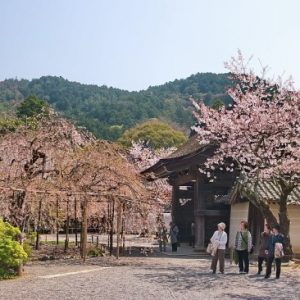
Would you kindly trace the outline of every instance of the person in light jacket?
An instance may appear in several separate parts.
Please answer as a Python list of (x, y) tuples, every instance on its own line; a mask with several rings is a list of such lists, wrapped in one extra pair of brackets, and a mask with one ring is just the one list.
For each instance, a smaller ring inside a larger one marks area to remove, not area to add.
[(211, 239), (211, 242), (216, 249), (216, 251), (213, 256), (211, 266), (214, 275), (216, 271), (218, 261), (219, 261), (219, 265), (220, 273), (224, 274), (225, 256), (225, 252), (227, 241), (227, 233), (224, 231), (226, 227), (225, 223), (222, 222), (218, 224), (218, 230), (214, 232), (214, 233)]
[(251, 234), (248, 230), (248, 222), (246, 221), (241, 221), (240, 226), (240, 231), (237, 232), (236, 236), (235, 245), (235, 249), (237, 250), (239, 265), (239, 273), (242, 274), (248, 274), (249, 270), (249, 253), (251, 252), (252, 246), (252, 238)]

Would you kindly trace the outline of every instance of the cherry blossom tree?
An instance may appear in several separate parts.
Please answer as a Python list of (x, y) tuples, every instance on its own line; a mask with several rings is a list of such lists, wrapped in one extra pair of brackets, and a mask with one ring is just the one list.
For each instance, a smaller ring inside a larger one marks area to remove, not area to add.
[[(227, 91), (234, 102), (229, 108), (222, 107), (218, 111), (206, 106), (201, 102), (192, 100), (196, 108), (195, 115), (200, 126), (195, 127), (199, 137), (199, 142), (205, 144), (214, 143), (217, 148), (213, 157), (207, 160), (205, 167), (201, 171), (213, 180), (215, 169), (232, 172), (235, 168), (240, 171), (240, 182), (245, 189), (250, 186), (255, 187), (261, 181), (272, 181), (280, 191), (280, 199), (278, 203), (279, 211), (278, 217), (281, 227), (286, 239), (287, 253), (291, 253), (289, 233), (290, 222), (288, 217), (287, 208), (288, 198), (299, 183), (300, 173), (300, 93), (295, 88), (291, 79), (284, 82), (280, 79), (274, 81), (266, 79), (266, 67), (259, 77), (249, 68), (240, 51), (237, 58), (233, 58), (226, 65), (230, 72), (234, 86)], [(264, 214), (269, 220), (274, 221), (275, 219), (267, 203), (256, 197), (254, 192), (251, 198), (253, 202)]]
[[(146, 184), (148, 189), (151, 193), (151, 197), (155, 200), (152, 206), (151, 215), (149, 215), (149, 211), (145, 211), (145, 215), (143, 227), (147, 227), (151, 230), (155, 230), (157, 225), (157, 224), (152, 221), (157, 219), (155, 218), (161, 215), (165, 209), (169, 207), (171, 203), (172, 188), (167, 181), (167, 179), (160, 179), (154, 178), (150, 173), (148, 180)], [(133, 142), (132, 146), (129, 150), (129, 160), (136, 168), (139, 173), (146, 169), (152, 166), (162, 158), (166, 157), (176, 150), (176, 148), (168, 148), (154, 149), (144, 142)], [(155, 215), (153, 219), (153, 214)]]
[[(65, 223), (68, 229), (71, 216), (75, 216), (75, 221), (81, 219), (85, 233), (82, 237), (86, 239), (86, 234), (88, 223), (92, 223), (95, 219), (103, 218), (106, 214), (107, 203), (118, 207), (122, 206), (123, 211), (132, 210), (141, 210), (150, 205), (148, 193), (143, 184), (144, 180), (127, 160), (126, 153), (117, 146), (104, 141), (98, 141), (86, 131), (77, 129), (73, 124), (55, 115), (38, 121), (34, 127), (22, 126), (14, 132), (0, 136), (0, 187), (1, 191), (0, 202), (0, 214), (12, 221), (16, 225), (23, 229), (30, 224), (35, 223), (37, 228), (46, 227), (58, 230)], [(114, 232), (112, 221), (110, 232)], [(37, 237), (37, 249), (40, 241)], [(66, 249), (68, 238), (66, 236)]]

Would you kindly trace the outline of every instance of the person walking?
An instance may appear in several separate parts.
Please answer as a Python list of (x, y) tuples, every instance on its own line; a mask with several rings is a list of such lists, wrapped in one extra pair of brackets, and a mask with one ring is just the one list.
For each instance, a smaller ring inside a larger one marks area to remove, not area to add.
[(267, 268), (265, 278), (270, 278), (271, 274), (272, 264), (275, 257), (276, 273), (276, 279), (280, 279), (281, 269), (281, 260), (284, 255), (283, 249), (284, 245), (284, 237), (280, 232), (280, 226), (276, 224), (273, 228), (273, 235), (271, 235), (269, 239), (268, 250)]
[(158, 235), (159, 247), (161, 253), (163, 251), (166, 252), (166, 245), (168, 240), (167, 233), (167, 229), (163, 223), (162, 223), (159, 228), (158, 231)]
[(214, 248), (216, 249), (213, 254), (211, 265), (211, 269), (215, 275), (217, 267), (218, 260), (219, 262), (219, 269), (221, 274), (224, 274), (225, 258), (225, 252), (227, 241), (227, 233), (224, 231), (226, 227), (225, 223), (222, 222), (217, 225), (218, 226), (218, 230), (214, 232), (214, 233), (211, 239), (211, 242)]
[(169, 235), (172, 247), (172, 252), (177, 252), (178, 240), (178, 238), (179, 230), (176, 224), (172, 222), (170, 222), (170, 230)]
[(258, 258), (258, 271), (257, 275), (260, 275), (262, 271), (263, 270), (262, 265), (264, 261), (267, 263), (268, 253), (269, 241), (271, 234), (271, 229), (270, 225), (266, 224), (264, 226), (264, 232), (261, 233), (260, 240), (260, 244)]
[(190, 227), (191, 232), (190, 239), (190, 247), (191, 245), (194, 249), (195, 245), (195, 224), (193, 221), (191, 224), (191, 229)]
[(239, 268), (239, 273), (242, 274), (248, 274), (249, 270), (249, 253), (251, 252), (252, 246), (252, 238), (251, 234), (248, 229), (248, 222), (246, 221), (241, 221), (240, 226), (240, 231), (237, 232), (235, 242), (235, 248), (237, 252), (238, 256)]

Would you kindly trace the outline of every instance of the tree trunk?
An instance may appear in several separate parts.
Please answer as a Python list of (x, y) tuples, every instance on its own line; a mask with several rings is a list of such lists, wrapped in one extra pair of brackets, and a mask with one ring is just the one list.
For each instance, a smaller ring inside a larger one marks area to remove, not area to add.
[(277, 219), (276, 218), (272, 212), (268, 204), (263, 200), (258, 199), (257, 194), (257, 193), (246, 190), (244, 190), (248, 200), (257, 208), (258, 208), (267, 222), (270, 226), (273, 226), (278, 223)]
[(294, 188), (294, 186), (290, 186), (287, 184), (282, 180), (281, 182), (280, 180), (281, 192), (279, 204), (279, 212), (278, 214), (279, 218), (280, 230), (283, 235), (284, 235), (285, 249), (285, 254), (286, 258), (291, 259), (293, 254), (292, 247), (290, 239), (290, 220), (288, 216), (287, 204), (288, 196), (290, 195)]
[(270, 208), (269, 205), (261, 201), (259, 203), (259, 207), (258, 207), (261, 212), (263, 216), (266, 220), (267, 222), (271, 227), (277, 224), (278, 222), (276, 218)]

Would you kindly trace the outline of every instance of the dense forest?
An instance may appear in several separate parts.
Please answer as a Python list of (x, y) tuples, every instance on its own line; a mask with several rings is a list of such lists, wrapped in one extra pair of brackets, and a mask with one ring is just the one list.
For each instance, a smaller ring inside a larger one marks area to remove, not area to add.
[(63, 115), (75, 121), (78, 125), (86, 127), (98, 137), (110, 140), (116, 140), (128, 129), (148, 119), (157, 118), (183, 130), (187, 130), (194, 122), (191, 104), (189, 100), (190, 96), (201, 99), (209, 106), (221, 101), (227, 104), (231, 101), (225, 90), (231, 85), (228, 74), (198, 73), (185, 79), (177, 80), (158, 86), (151, 86), (145, 90), (134, 92), (104, 86), (88, 85), (69, 81), (61, 77), (45, 76), (38, 79), (28, 80), (10, 79), (0, 82), (0, 112), (14, 114), (18, 104), (30, 95), (35, 95), (39, 98), (47, 101), (52, 107)]

